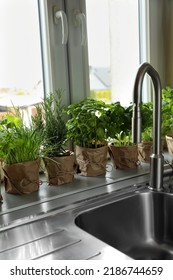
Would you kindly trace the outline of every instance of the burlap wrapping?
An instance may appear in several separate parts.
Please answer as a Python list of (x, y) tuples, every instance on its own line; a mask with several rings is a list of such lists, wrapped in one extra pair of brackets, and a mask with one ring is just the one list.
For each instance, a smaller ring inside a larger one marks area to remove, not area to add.
[(4, 178), (4, 176), (2, 166), (2, 161), (0, 159), (0, 182), (3, 182)]
[(117, 146), (109, 145), (109, 153), (114, 166), (116, 168), (125, 169), (138, 167), (137, 166), (139, 162), (138, 159), (138, 150), (137, 145), (127, 146)]
[(1, 185), (0, 187), (0, 202), (2, 202), (3, 198), (1, 194)]
[(153, 144), (151, 141), (147, 142), (144, 141), (144, 142), (139, 143), (138, 146), (138, 159), (142, 162), (144, 162), (149, 163), (150, 161), (150, 156), (152, 152), (152, 148)]
[[(0, 159), (0, 184), (3, 180), (3, 174), (2, 176), (3, 173), (2, 166), (2, 162)], [(1, 185), (0, 187), (0, 202), (2, 202), (3, 198), (1, 194)]]
[(16, 194), (28, 194), (37, 191), (39, 188), (39, 176), (40, 160), (34, 160), (36, 161), (31, 161), (19, 163), (11, 164), (12, 165), (6, 164), (5, 163), (3, 167), (4, 175), (4, 180), (5, 188), (6, 192)]
[[(138, 144), (138, 157), (139, 161), (147, 163), (151, 162), (150, 161), (150, 157), (152, 153), (153, 143), (152, 141), (142, 141), (142, 142)], [(161, 152), (163, 152), (164, 146), (164, 141), (162, 138), (161, 143)], [(173, 146), (172, 149), (173, 151)]]
[(166, 141), (169, 154), (172, 155), (173, 155), (173, 137), (166, 135), (165, 139), (166, 137)]
[(59, 157), (53, 157), (52, 159), (46, 158), (44, 160), (46, 170), (46, 174), (47, 180), (50, 185), (60, 185), (72, 182), (74, 178), (74, 168), (75, 156), (73, 152), (71, 155)]
[(79, 166), (79, 174), (83, 176), (97, 176), (102, 175), (106, 173), (107, 155), (108, 151), (108, 147), (107, 145), (99, 148), (86, 148), (78, 146), (76, 146), (76, 159), (77, 163)]

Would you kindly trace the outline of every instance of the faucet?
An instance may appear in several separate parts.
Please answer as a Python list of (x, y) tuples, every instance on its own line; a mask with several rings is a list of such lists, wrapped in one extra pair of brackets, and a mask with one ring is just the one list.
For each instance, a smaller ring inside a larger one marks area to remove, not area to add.
[(150, 157), (150, 172), (149, 189), (156, 191), (163, 191), (163, 170), (164, 158), (161, 151), (161, 100), (162, 102), (161, 93), (161, 84), (159, 75), (155, 69), (148, 63), (143, 63), (139, 68), (136, 77), (134, 85), (133, 100), (133, 104), (132, 127), (132, 141), (137, 144), (141, 142), (141, 124), (142, 120), (141, 115), (142, 90), (142, 86), (144, 77), (146, 73), (151, 77), (153, 84), (154, 88), (153, 95), (153, 149), (152, 153)]

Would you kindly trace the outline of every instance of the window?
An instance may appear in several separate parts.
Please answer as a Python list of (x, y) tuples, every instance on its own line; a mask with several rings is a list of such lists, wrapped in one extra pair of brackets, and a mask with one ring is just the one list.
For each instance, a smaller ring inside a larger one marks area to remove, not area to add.
[(133, 1), (129, 0), (123, 1), (125, 0), (86, 0), (87, 25), (88, 33), (89, 64), (90, 70), (90, 82), (91, 96), (101, 99), (108, 102), (119, 101), (124, 105), (128, 105), (132, 100), (133, 85), (136, 72), (139, 62), (139, 26), (138, 22), (139, 18), (138, 11), (138, 0)]
[(40, 44), (39, 23), (38, 10), (37, 1), (33, 0), (0, 0), (0, 34), (1, 38), (0, 51), (0, 108), (1, 114), (14, 105), (22, 108), (27, 118), (28, 108), (32, 114), (33, 105), (40, 102), (41, 98), (43, 98), (43, 82), (42, 73), (41, 50)]
[[(44, 5), (45, 18), (47, 15), (47, 20), (42, 25), (42, 33), (48, 29), (47, 41), (42, 42), (44, 47), (47, 42), (47, 49), (43, 51), (46, 64), (45, 70), (49, 68), (53, 70), (50, 79), (50, 85), (53, 90), (59, 87), (65, 88), (64, 101), (65, 104), (76, 102), (88, 96), (102, 99), (107, 102), (120, 100), (123, 105), (129, 105), (132, 99), (133, 84), (137, 68), (139, 64), (139, 29), (138, 0), (133, 1), (127, 0), (69, 0), (48, 0), (44, 2), (40, 0), (40, 7)], [(63, 12), (66, 18), (68, 27), (68, 37), (65, 45), (61, 42), (63, 30), (63, 26), (60, 19), (55, 22), (55, 12), (56, 8), (58, 12)], [(87, 44), (83, 44), (82, 40), (83, 36), (87, 38)], [(81, 15), (82, 19), (77, 20), (76, 15)], [(86, 30), (85, 27), (85, 20), (86, 22)]]
[[(84, 15), (83, 19), (85, 20), (85, 0), (44, 0), (46, 1), (39, 0), (39, 6), (41, 13), (40, 17), (42, 40), (42, 47), (44, 62), (44, 79), (47, 80), (46, 94), (49, 90), (53, 91), (61, 87), (64, 91), (63, 97), (63, 103), (66, 105), (77, 102), (89, 95), (88, 66), (87, 49), (87, 45), (81, 42), (81, 36), (86, 35), (84, 22), (78, 21), (76, 17), (79, 14)], [(65, 41), (63, 40), (64, 36), (67, 37)]]
[[(64, 89), (63, 102), (67, 105), (78, 101), (88, 96), (102, 99), (107, 102), (119, 101), (124, 105), (128, 105), (132, 100), (133, 85), (138, 65), (142, 62), (139, 42), (142, 38), (140, 32), (142, 24), (141, 17), (143, 13), (143, 0), (93, 0), (9, 0), (0, 0), (0, 32), (1, 36), (0, 55), (1, 62), (0, 67), (0, 108), (2, 112), (5, 106), (11, 103), (22, 106), (38, 103), (43, 95), (60, 88)], [(66, 42), (62, 42), (64, 23), (63, 25), (61, 16), (56, 18), (56, 12), (63, 14), (67, 21), (66, 32)], [(77, 19), (77, 15), (82, 15), (82, 20)], [(141, 54), (144, 54), (145, 48)]]

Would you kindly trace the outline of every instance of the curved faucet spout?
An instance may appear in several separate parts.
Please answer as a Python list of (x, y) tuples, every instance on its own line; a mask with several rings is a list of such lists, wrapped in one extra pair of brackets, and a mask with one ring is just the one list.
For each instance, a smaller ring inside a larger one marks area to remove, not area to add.
[(159, 75), (157, 71), (148, 63), (143, 63), (139, 68), (136, 77), (134, 86), (133, 101), (133, 105), (132, 128), (132, 139), (134, 143), (141, 143), (141, 124), (142, 120), (141, 115), (142, 90), (142, 86), (144, 77), (146, 73), (151, 77), (153, 84), (154, 88), (153, 97), (153, 153), (150, 158), (150, 189), (161, 191), (163, 187), (163, 156), (161, 150), (161, 100), (162, 102), (161, 95), (161, 84)]

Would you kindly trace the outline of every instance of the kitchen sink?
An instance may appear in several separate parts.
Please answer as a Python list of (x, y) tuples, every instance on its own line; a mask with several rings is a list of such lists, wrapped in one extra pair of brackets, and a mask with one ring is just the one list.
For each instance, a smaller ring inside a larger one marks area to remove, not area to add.
[(137, 191), (125, 197), (117, 199), (110, 203), (87, 210), (78, 215), (75, 220), (76, 225), (85, 231), (108, 244), (132, 258), (133, 259), (142, 260), (169, 260), (173, 259), (173, 194), (161, 192), (154, 192), (147, 190), (143, 191)]

